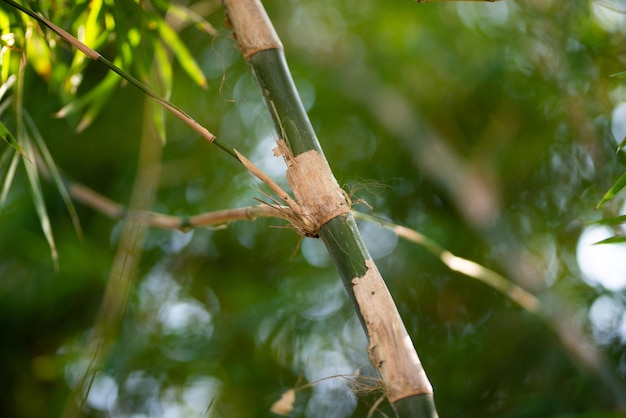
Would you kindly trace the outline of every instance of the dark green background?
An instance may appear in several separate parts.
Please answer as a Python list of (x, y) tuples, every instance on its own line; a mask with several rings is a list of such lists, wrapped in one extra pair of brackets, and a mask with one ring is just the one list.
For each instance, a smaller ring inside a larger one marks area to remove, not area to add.
[[(455, 254), (477, 262), (521, 283), (557, 312), (562, 311), (592, 338), (588, 309), (603, 294), (623, 306), (624, 294), (586, 285), (576, 263), (576, 245), (587, 220), (618, 214), (620, 199), (598, 212), (592, 208), (625, 169), (610, 130), (613, 107), (626, 99), (623, 80), (608, 76), (626, 69), (623, 2), (508, 0), (496, 3), (385, 1), (291, 1), (266, 1), (267, 10), (285, 46), (287, 59), (324, 151), (340, 183), (357, 199), (366, 199), (375, 214), (424, 233)], [(302, 242), (281, 220), (238, 221), (221, 230), (199, 229), (187, 234), (151, 229), (123, 324), (86, 407), (89, 416), (140, 417), (270, 417), (269, 408), (284, 390), (323, 377), (369, 371), (365, 338), (332, 264), (318, 241)], [(572, 359), (544, 320), (525, 311), (488, 286), (451, 271), (423, 249), (370, 225), (363, 231), (435, 389), (435, 398), (441, 417), (524, 417), (601, 416), (616, 409), (610, 391)], [(93, 325), (117, 247), (121, 223), (78, 204), (84, 237), (78, 237), (56, 188), (43, 185), (59, 253), (60, 271), (55, 270), (33, 206), (25, 173), (21, 167), (0, 217), (0, 413), (7, 417), (59, 417), (80, 350)], [(209, 79), (209, 90), (199, 89), (177, 65), (172, 99), (227, 144), (248, 156), (284, 185), (282, 161), (272, 157), (274, 134), (254, 80), (224, 24), (224, 13), (218, 6), (207, 18), (220, 32), (216, 38), (190, 27), (179, 33)], [(56, 161), (67, 175), (126, 205), (135, 177), (144, 96), (130, 85), (119, 86), (97, 120), (83, 133), (74, 132), (78, 118), (54, 119), (51, 114), (63, 106), (56, 90), (29, 69), (26, 74), (25, 101)], [(163, 172), (154, 211), (181, 216), (257, 203), (258, 185), (233, 159), (201, 139), (180, 122), (168, 117), (168, 141), (163, 151)], [(357, 404), (346, 379), (329, 379), (299, 393), (292, 417), (364, 417), (381, 392), (359, 394)], [(619, 380), (625, 372), (623, 337), (616, 322), (599, 344)], [(608, 13), (610, 4), (623, 23), (612, 29), (601, 25), (593, 10)], [(102, 68), (90, 63), (85, 71), (84, 90), (104, 76)], [(138, 25), (143, 15), (131, 7), (125, 25)], [(182, 310), (191, 314), (184, 322), (166, 320)], [(113, 41), (100, 52), (112, 59), (117, 52)], [(137, 59), (150, 52), (149, 41)]]

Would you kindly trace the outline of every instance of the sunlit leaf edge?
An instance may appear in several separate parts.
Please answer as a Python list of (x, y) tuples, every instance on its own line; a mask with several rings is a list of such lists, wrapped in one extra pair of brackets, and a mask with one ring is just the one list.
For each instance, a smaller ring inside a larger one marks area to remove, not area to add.
[[(55, 270), (58, 270), (58, 254), (49, 216), (45, 203), (40, 181), (39, 171), (36, 165), (25, 159), (23, 159), (28, 178), (30, 185), (34, 206), (40, 221), (40, 225), (50, 248), (51, 257), (55, 267)], [(34, 158), (32, 146), (30, 139), (27, 135), (24, 135), (23, 140), (25, 151), (27, 154)]]
[(617, 78), (626, 78), (626, 71), (623, 71), (618, 73), (612, 74), (608, 77)]
[(614, 236), (594, 243), (592, 244), (595, 245), (608, 244), (625, 243), (626, 241), (626, 236)]
[(621, 215), (616, 217), (604, 218), (592, 221), (586, 222), (587, 225), (615, 225), (619, 224), (626, 223), (626, 215)]
[(170, 49), (177, 59), (183, 69), (189, 76), (192, 80), (202, 88), (206, 88), (208, 83), (198, 63), (188, 49), (180, 39), (174, 30), (163, 21), (158, 24), (159, 33), (164, 42)]
[(0, 177), (2, 176), (3, 168), (7, 159), (12, 155), (11, 161), (4, 175), (2, 184), (2, 188), (0, 194), (0, 209), (3, 207), (11, 187), (20, 158), (20, 154), (16, 152), (11, 148), (7, 148), (0, 158)]
[(43, 138), (39, 130), (30, 115), (25, 110), (24, 114), (24, 118), (27, 126), (36, 143), (45, 165), (64, 202), (72, 220), (75, 229), (78, 235), (81, 236), (82, 232), (77, 212), (64, 181), (50, 152), (47, 147)]
[(25, 155), (22, 147), (19, 143), (15, 137), (2, 121), (0, 121), (0, 136), (4, 141), (18, 152), (23, 155)]
[(613, 198), (622, 189), (626, 186), (626, 171), (606, 193), (596, 206), (596, 209), (601, 207), (605, 203)]
[(153, 4), (169, 14), (174, 16), (184, 22), (189, 22), (194, 24), (196, 28), (204, 32), (213, 36), (217, 36), (218, 32), (213, 25), (189, 7), (180, 4), (176, 4), (166, 1), (155, 0)]
[(616, 153), (619, 153), (620, 150), (626, 146), (626, 137), (624, 137), (624, 138), (618, 145), (617, 150), (616, 148)]

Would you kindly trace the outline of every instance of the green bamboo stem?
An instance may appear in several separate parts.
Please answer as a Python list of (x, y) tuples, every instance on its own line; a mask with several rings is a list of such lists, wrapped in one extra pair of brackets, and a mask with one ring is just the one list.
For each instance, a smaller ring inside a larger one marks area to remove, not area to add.
[(273, 121), (281, 138), (285, 139), (294, 156), (298, 155), (310, 150), (314, 150), (321, 154), (322, 150), (312, 127), (310, 123), (300, 123), (299, 121), (308, 120), (306, 112), (299, 97), (285, 59), (281, 49), (272, 48), (262, 51), (251, 56), (248, 61), (258, 83), (270, 108)]
[[(341, 277), (362, 277), (366, 272), (365, 261), (371, 258), (367, 249), (361, 237), (351, 212), (342, 216), (337, 217), (331, 220), (322, 227), (320, 231), (320, 237), (326, 246), (333, 261), (336, 266)], [(352, 286), (349, 282), (348, 292), (350, 295)]]
[(226, 11), (243, 55), (253, 71), (279, 135), (289, 149), (283, 149), (279, 140), (279, 150), (287, 164), (287, 178), (295, 196), (295, 205), (289, 196), (284, 196), (297, 217), (297, 228), (304, 236), (320, 236), (336, 266), (348, 294), (353, 302), (369, 341), (368, 350), (372, 363), (379, 371), (389, 400), (399, 417), (437, 417), (432, 388), (390, 294), (367, 249), (359, 232), (345, 196), (337, 184), (299, 97), (285, 59), (281, 43), (261, 3), (257, 0), (224, 0)]

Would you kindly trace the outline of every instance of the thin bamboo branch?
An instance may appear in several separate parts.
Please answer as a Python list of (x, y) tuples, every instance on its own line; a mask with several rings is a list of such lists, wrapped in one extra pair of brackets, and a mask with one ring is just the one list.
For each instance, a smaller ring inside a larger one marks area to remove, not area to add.
[(175, 230), (186, 232), (193, 228), (200, 227), (213, 227), (227, 224), (234, 221), (243, 220), (251, 221), (260, 218), (266, 218), (271, 217), (289, 220), (289, 208), (285, 206), (276, 206), (265, 204), (247, 207), (226, 209), (199, 214), (187, 217), (179, 217), (142, 210), (136, 211), (128, 210), (122, 205), (98, 193), (86, 186), (75, 182), (68, 183), (68, 189), (74, 199), (114, 219), (125, 219), (151, 227)]
[(421, 246), (440, 259), (450, 270), (455, 271), (480, 281), (500, 292), (527, 311), (533, 314), (537, 314), (541, 309), (541, 303), (537, 297), (496, 272), (485, 267), (475, 262), (455, 255), (418, 231), (380, 219), (373, 216), (358, 212), (354, 212), (356, 218), (377, 223), (393, 231), (396, 235)]
[[(168, 215), (145, 210), (133, 210), (99, 193), (86, 185), (63, 176), (62, 180), (65, 188), (74, 200), (103, 214), (112, 219), (124, 219), (150, 227), (187, 232), (191, 229), (199, 227), (217, 227), (228, 224), (234, 221), (245, 220), (252, 221), (258, 218), (275, 218), (290, 221), (293, 217), (291, 213), (291, 209), (287, 206), (274, 205), (263, 202), (258, 205), (239, 208), (232, 208), (202, 213), (186, 217)], [(42, 176), (48, 181), (53, 181), (51, 174), (40, 156), (35, 151), (34, 160)]]

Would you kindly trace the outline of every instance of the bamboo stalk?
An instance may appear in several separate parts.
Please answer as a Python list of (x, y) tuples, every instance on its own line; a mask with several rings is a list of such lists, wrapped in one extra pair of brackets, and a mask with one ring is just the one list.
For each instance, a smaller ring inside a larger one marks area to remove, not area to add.
[(261, 3), (257, 0), (223, 0), (242, 53), (254, 73), (281, 140), (278, 148), (287, 163), (287, 178), (300, 211), (299, 215), (307, 228), (302, 234), (311, 237), (319, 236), (325, 244), (335, 264), (348, 294), (352, 300), (369, 341), (368, 351), (373, 365), (378, 369), (385, 386), (386, 395), (399, 417), (437, 417), (432, 388), (393, 300), (362, 239), (350, 210), (350, 205), (335, 179), (299, 97), (285, 59), (281, 43)]

